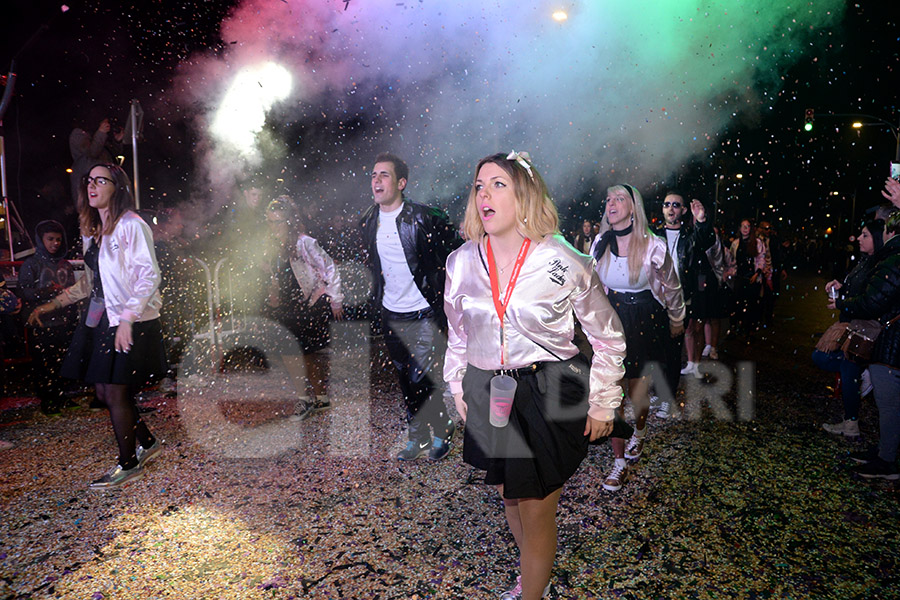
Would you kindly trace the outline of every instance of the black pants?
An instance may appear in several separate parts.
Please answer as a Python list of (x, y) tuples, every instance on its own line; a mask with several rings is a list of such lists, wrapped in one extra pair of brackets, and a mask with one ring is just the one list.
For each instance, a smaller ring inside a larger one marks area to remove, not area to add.
[(431, 441), (432, 435), (445, 439), (453, 426), (443, 399), (442, 378), (442, 360), (446, 347), (445, 337), (439, 328), (433, 309), (429, 309), (407, 313), (397, 313), (384, 309), (382, 313), (384, 337), (389, 355), (397, 372), (406, 408), (410, 440), (422, 444)]

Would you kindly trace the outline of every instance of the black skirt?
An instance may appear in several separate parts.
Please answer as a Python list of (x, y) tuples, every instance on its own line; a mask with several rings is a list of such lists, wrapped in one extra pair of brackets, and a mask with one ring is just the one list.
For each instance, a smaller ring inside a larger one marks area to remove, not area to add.
[(76, 330), (60, 371), (63, 377), (91, 383), (142, 385), (165, 375), (168, 369), (163, 341), (160, 319), (142, 322), (135, 322), (132, 326), (133, 345), (129, 352), (116, 352), (114, 345), (117, 327), (111, 327), (104, 310), (100, 321), (94, 329), (86, 325), (83, 316)]
[[(486, 472), (485, 483), (491, 485), (504, 485), (504, 498), (542, 498), (560, 488), (576, 471), (587, 453), (589, 438), (584, 435), (588, 405), (585, 391), (575, 378), (548, 376), (549, 369), (517, 377), (517, 387), (508, 425), (502, 428), (493, 427), (489, 421), (490, 382), (495, 373), (468, 365), (463, 382), (464, 398), (468, 405), (463, 452), (463, 461)], [(580, 355), (572, 361), (581, 368), (591, 369), (587, 359)]]
[(330, 325), (332, 318), (332, 314), (330, 302), (327, 296), (323, 295), (311, 307), (303, 296), (298, 299), (283, 303), (278, 307), (265, 306), (262, 315), (284, 325), (298, 339), (304, 354), (310, 354), (326, 348), (330, 345)]
[(640, 377), (646, 364), (655, 361), (661, 365), (665, 365), (665, 336), (669, 335), (669, 319), (665, 308), (653, 298), (651, 291), (646, 291), (635, 294), (610, 291), (608, 297), (622, 323), (626, 340), (625, 378), (632, 379)]

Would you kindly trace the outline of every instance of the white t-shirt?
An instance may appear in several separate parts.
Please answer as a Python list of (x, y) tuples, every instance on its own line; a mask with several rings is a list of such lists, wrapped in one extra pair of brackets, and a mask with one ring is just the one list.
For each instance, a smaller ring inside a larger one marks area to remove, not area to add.
[(648, 274), (642, 269), (638, 281), (633, 284), (629, 281), (628, 261), (628, 257), (618, 257), (610, 252), (609, 261), (605, 266), (605, 270), (599, 273), (602, 283), (608, 288), (613, 291), (621, 292), (636, 293), (650, 289)]
[(673, 229), (665, 228), (668, 249), (676, 270), (676, 274), (680, 276), (680, 265), (677, 256), (677, 246), (681, 233), (681, 229)]
[(382, 305), (388, 310), (399, 313), (412, 312), (426, 309), (430, 306), (415, 284), (414, 280), (405, 256), (399, 236), (396, 219), (402, 210), (402, 205), (395, 210), (390, 212), (379, 211), (378, 227), (376, 240), (378, 253), (385, 285)]

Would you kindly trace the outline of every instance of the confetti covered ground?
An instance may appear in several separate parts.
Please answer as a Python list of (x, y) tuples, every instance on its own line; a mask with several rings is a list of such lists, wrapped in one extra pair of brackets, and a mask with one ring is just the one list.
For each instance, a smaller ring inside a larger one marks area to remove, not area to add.
[[(403, 441), (399, 392), (379, 345), (343, 338), (334, 342), (334, 408), (302, 422), (290, 422), (292, 381), (282, 364), (264, 373), (243, 373), (181, 381), (176, 395), (152, 394), (144, 402), (158, 409), (145, 418), (156, 435), (165, 440), (165, 452), (146, 468), (145, 478), (115, 492), (90, 491), (85, 485), (110, 467), (116, 454), (107, 414), (79, 408), (59, 417), (42, 417), (33, 398), (5, 398), (0, 416), (0, 438), (16, 445), (0, 453), (0, 598), (174, 598), (449, 599), (496, 598), (515, 576), (517, 552), (504, 524), (499, 499), (461, 459), (460, 444), (441, 462), (398, 463), (392, 457)], [(846, 452), (877, 439), (877, 416), (871, 396), (864, 401), (861, 420), (864, 440), (853, 444), (826, 435), (819, 425), (840, 415), (840, 401), (832, 397), (833, 376), (816, 372), (807, 359), (817, 336), (830, 322), (817, 281), (806, 277), (785, 292), (773, 328), (750, 341), (734, 340), (722, 344), (722, 364), (731, 370), (747, 361), (756, 366), (740, 375), (753, 394), (753, 421), (736, 421), (738, 376), (724, 402), (734, 421), (719, 420), (705, 407), (699, 420), (650, 418), (650, 440), (627, 485), (618, 493), (605, 492), (599, 484), (612, 459), (608, 446), (596, 447), (563, 492), (558, 518), (560, 547), (552, 581), (554, 598), (898, 598), (898, 489), (892, 483), (872, 483), (853, 478)]]

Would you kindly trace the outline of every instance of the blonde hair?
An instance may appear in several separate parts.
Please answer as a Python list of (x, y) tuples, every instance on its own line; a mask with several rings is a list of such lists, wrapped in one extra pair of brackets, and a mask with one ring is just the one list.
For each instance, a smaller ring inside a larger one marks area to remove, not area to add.
[(498, 153), (479, 160), (468, 199), (463, 224), (463, 228), (466, 239), (479, 241), (485, 234), (480, 212), (477, 205), (475, 182), (482, 167), (489, 162), (499, 166), (511, 179), (516, 198), (516, 211), (517, 229), (524, 237), (538, 242), (548, 235), (555, 234), (558, 230), (559, 219), (557, 209), (549, 194), (546, 184), (536, 169), (532, 165), (530, 173), (515, 160), (508, 160), (504, 153)]
[[(629, 281), (632, 285), (638, 281), (644, 261), (644, 257), (648, 249), (650, 237), (654, 235), (649, 228), (642, 197), (639, 191), (628, 183), (610, 186), (607, 190), (607, 197), (616, 192), (623, 192), (632, 202), (632, 221), (633, 229), (631, 239), (629, 243), (627, 260), (629, 276)], [(598, 263), (605, 269), (609, 262), (611, 251), (608, 247), (603, 255), (598, 258)], [(604, 208), (600, 231), (601, 236), (611, 228), (606, 217), (606, 209)]]

